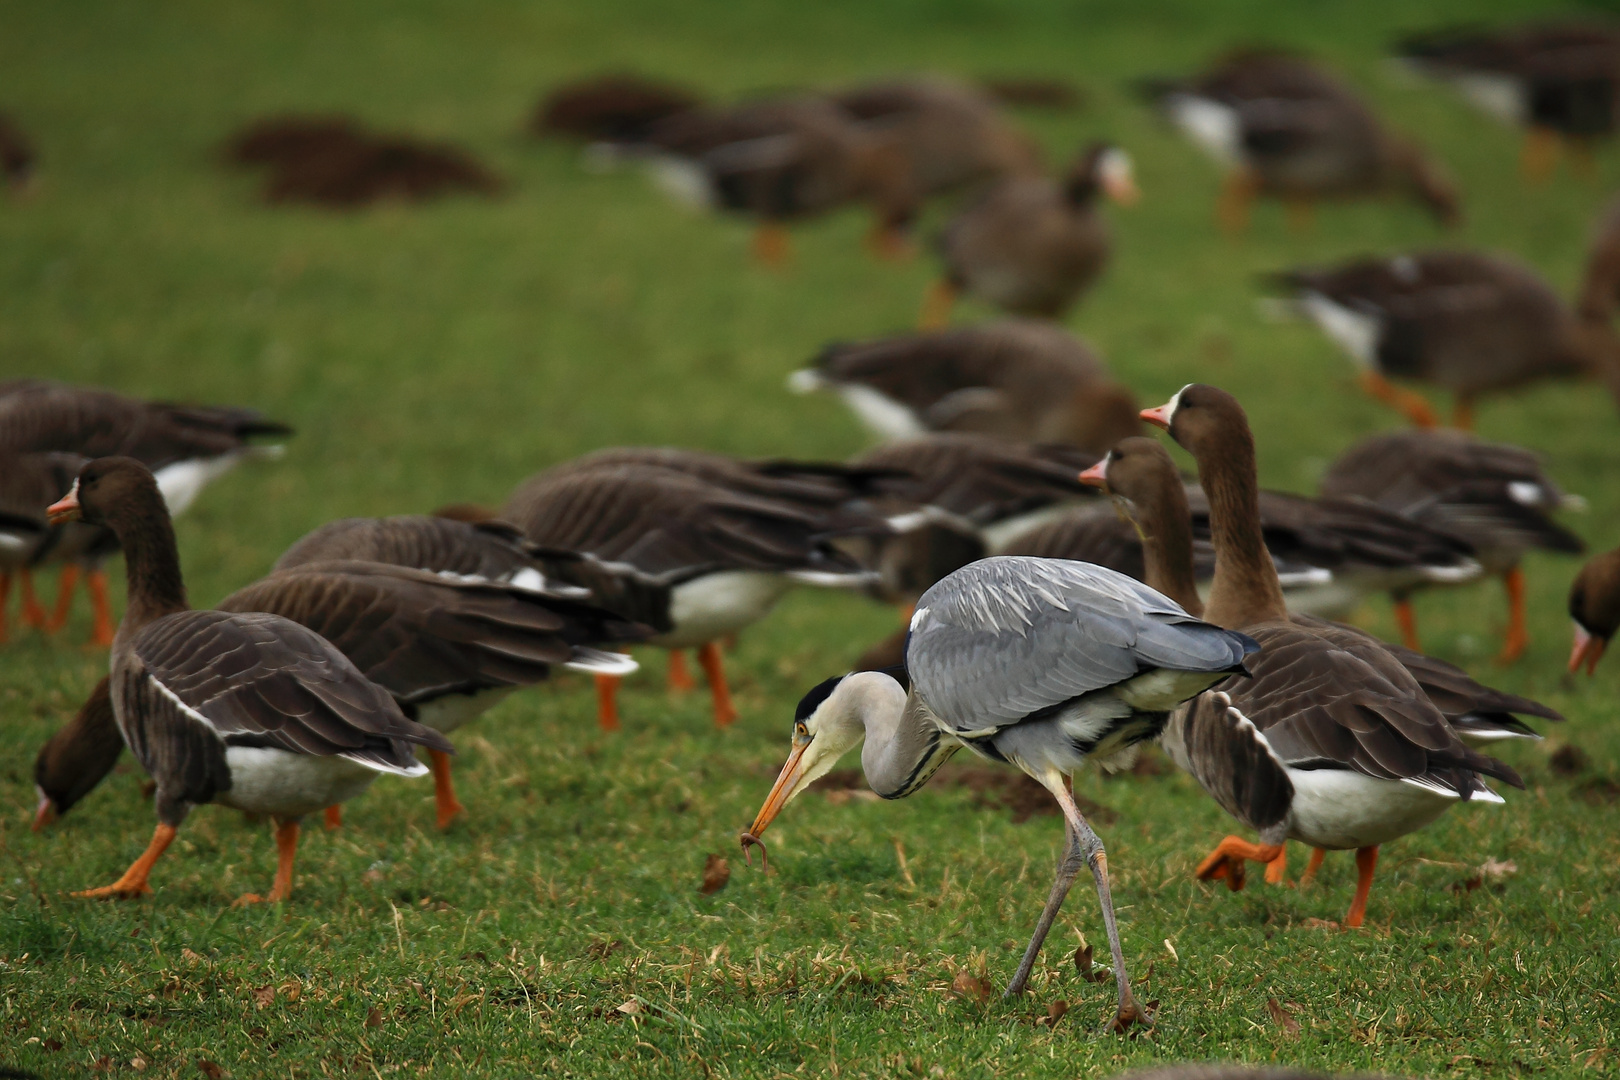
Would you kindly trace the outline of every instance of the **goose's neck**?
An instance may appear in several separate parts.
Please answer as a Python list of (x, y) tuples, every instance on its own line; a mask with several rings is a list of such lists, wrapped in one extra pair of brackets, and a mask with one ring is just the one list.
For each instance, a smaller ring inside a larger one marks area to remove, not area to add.
[(156, 619), (189, 607), (181, 572), (176, 540), (171, 521), (161, 496), (153, 487), (149, 497), (116, 518), (109, 518), (108, 525), (116, 535), (125, 557), (128, 588), (128, 605), (121, 629), (136, 630)]
[(1194, 616), (1202, 615), (1204, 604), (1197, 591), (1189, 504), (1183, 486), (1178, 481), (1168, 485), (1154, 498), (1143, 503), (1133, 503), (1134, 511), (1129, 516), (1142, 543), (1146, 584), (1173, 600)]
[(1210, 621), (1226, 628), (1238, 628), (1288, 616), (1273, 562), (1265, 545), (1260, 518), (1256, 463), (1252, 436), (1244, 425), (1219, 447), (1219, 452), (1198, 455), (1199, 479), (1209, 501), (1212, 537), (1216, 553), (1215, 574), (1204, 616)]

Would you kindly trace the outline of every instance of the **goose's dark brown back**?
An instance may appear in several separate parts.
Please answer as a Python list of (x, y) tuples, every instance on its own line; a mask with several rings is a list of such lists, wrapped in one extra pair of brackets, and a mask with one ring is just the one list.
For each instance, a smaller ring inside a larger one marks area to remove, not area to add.
[(274, 563), (274, 572), (310, 563), (344, 560), (367, 561), (502, 580), (534, 565), (517, 526), (498, 521), (472, 523), (425, 515), (403, 515), (385, 518), (344, 518), (319, 527), (290, 546)]
[(1063, 502), (1096, 498), (1096, 491), (1080, 483), (1077, 474), (1096, 463), (1096, 454), (1067, 446), (1026, 444), (968, 433), (942, 433), (886, 444), (855, 458), (855, 465), (893, 471), (896, 475), (880, 483), (885, 493), (917, 504), (936, 507), (980, 526)]

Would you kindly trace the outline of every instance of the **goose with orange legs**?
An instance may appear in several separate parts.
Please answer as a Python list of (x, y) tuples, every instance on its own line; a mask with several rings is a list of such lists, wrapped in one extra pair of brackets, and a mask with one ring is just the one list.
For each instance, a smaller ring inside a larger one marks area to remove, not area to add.
[(156, 784), (155, 807), (159, 821), (147, 850), (111, 885), (75, 894), (95, 898), (131, 898), (150, 892), (149, 875), (194, 806), (214, 802), (274, 818), (279, 859), (274, 886), (267, 896), (245, 895), (238, 902), (285, 901), (292, 891), (294, 859), (302, 817), (358, 795), (381, 773), (418, 777), (429, 771), (412, 754), (416, 746), (451, 752), (445, 737), (406, 718), (394, 700), (325, 639), (296, 623), (273, 615), (192, 610), (188, 607), (170, 515), (151, 471), (131, 457), (96, 458), (84, 467), (70, 493), (48, 509), (52, 525), (80, 519), (113, 530), (125, 554), (130, 600), (112, 647), (109, 690), (114, 720), (125, 742)]
[(1568, 600), (1568, 609), (1573, 623), (1573, 643), (1568, 665), (1569, 673), (1574, 674), (1584, 668), (1589, 676), (1594, 674), (1598, 663), (1620, 625), (1620, 548), (1596, 556), (1583, 566), (1572, 584)]
[(1324, 850), (1355, 849), (1359, 883), (1344, 925), (1362, 925), (1380, 846), (1427, 825), (1460, 801), (1502, 802), (1483, 780), (1486, 775), (1523, 787), (1514, 769), (1467, 746), (1398, 655), (1368, 635), (1322, 622), (1290, 618), (1262, 536), (1253, 439), (1243, 409), (1232, 396), (1211, 386), (1191, 384), (1160, 408), (1143, 411), (1143, 418), (1164, 429), (1195, 457), (1209, 504), (1218, 564), (1204, 617), (1255, 638), (1262, 650), (1248, 661), (1251, 678), (1228, 680), (1174, 715), (1163, 740), (1167, 750), (1228, 812), (1260, 832), (1258, 844), (1230, 835), (1198, 866), (1198, 877), (1242, 887), (1246, 862), (1276, 863), (1290, 837)]

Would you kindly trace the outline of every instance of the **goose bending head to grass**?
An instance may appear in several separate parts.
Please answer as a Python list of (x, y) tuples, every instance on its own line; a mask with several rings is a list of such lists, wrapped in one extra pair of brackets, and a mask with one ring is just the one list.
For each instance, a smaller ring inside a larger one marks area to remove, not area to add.
[(1075, 877), (1083, 867), (1093, 874), (1111, 949), (1119, 996), (1113, 1030), (1152, 1020), (1131, 992), (1111, 897), (1106, 852), (1069, 793), (1068, 778), (1089, 759), (1112, 759), (1162, 732), (1171, 709), (1237, 671), (1256, 646), (1248, 637), (1200, 621), (1157, 592), (1123, 575), (1086, 563), (1001, 556), (971, 564), (941, 580), (919, 599), (904, 652), (910, 692), (887, 672), (861, 672), (825, 680), (800, 701), (793, 725), (792, 752), (742, 843), (752, 847), (784, 806), (863, 741), (862, 762), (869, 785), (886, 799), (916, 792), (958, 748), (1021, 769), (1049, 790), (1067, 821), (1067, 848), (1049, 899), (1007, 994), (1022, 994), (1045, 937)]
[(1572, 675), (1584, 667), (1588, 675), (1592, 675), (1608, 644), (1620, 626), (1620, 548), (1595, 556), (1584, 565), (1572, 584), (1567, 603), (1573, 626), (1573, 642), (1568, 668)]
[(451, 753), (444, 736), (406, 718), (392, 697), (325, 639), (295, 622), (270, 614), (190, 610), (169, 515), (152, 472), (133, 458), (94, 459), (82, 469), (71, 491), (47, 511), (52, 525), (81, 520), (111, 529), (125, 553), (130, 602), (113, 642), (109, 686), (113, 717), (125, 743), (156, 783), (157, 826), (147, 849), (114, 884), (75, 895), (126, 898), (149, 892), (148, 876), (194, 805), (214, 802), (274, 818), (280, 859), (273, 889), (266, 897), (249, 894), (242, 901), (287, 899), (301, 821), (305, 815), (353, 798), (382, 773), (413, 777), (428, 773), (413, 755), (416, 745)]

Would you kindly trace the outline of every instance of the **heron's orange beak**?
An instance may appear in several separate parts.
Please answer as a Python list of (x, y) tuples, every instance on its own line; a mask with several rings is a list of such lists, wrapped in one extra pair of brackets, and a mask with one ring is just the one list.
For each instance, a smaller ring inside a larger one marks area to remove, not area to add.
[(811, 741), (807, 739), (802, 742), (797, 742), (754, 821), (747, 831), (742, 834), (741, 841), (746, 856), (752, 846), (761, 844), (759, 837), (795, 794), (804, 771), (804, 757)]
[(1106, 471), (1107, 459), (1105, 458), (1079, 474), (1078, 478), (1082, 484), (1093, 487), (1106, 490), (1107, 486), (1106, 477)]
[(1139, 415), (1141, 419), (1162, 429), (1168, 431), (1170, 427), (1170, 402), (1158, 407), (1142, 410)]
[(1591, 633), (1578, 623), (1575, 623), (1573, 645), (1568, 667), (1569, 674), (1577, 673), (1584, 666), (1589, 677), (1595, 673), (1595, 667), (1606, 649), (1607, 641)]
[(76, 479), (73, 487), (62, 499), (48, 507), (46, 512), (48, 524), (54, 526), (78, 520), (81, 515), (81, 508), (78, 499), (78, 483)]

